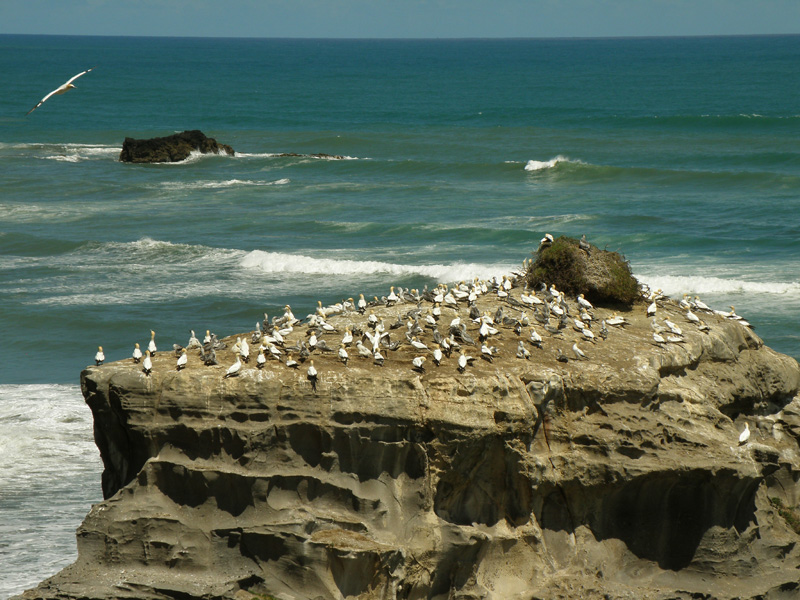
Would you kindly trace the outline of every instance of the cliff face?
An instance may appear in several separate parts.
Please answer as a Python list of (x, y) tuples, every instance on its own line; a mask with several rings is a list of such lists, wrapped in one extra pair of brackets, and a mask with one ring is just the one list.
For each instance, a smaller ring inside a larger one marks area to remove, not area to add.
[[(429, 359), (424, 373), (412, 372), (409, 349), (388, 353), (384, 368), (352, 353), (347, 367), (333, 355), (313, 354), (319, 374), (315, 393), (306, 377), (307, 363), (295, 371), (274, 360), (258, 370), (252, 358), (237, 377), (222, 378), (235, 356), (228, 351), (217, 352), (221, 367), (204, 367), (192, 353), (187, 369), (176, 372), (174, 355), (159, 352), (149, 377), (129, 360), (83, 371), (82, 389), (95, 418), (95, 437), (104, 459), (103, 487), (106, 500), (93, 508), (78, 531), (78, 561), (23, 597), (27, 598), (252, 598), (254, 593), (282, 598), (787, 598), (799, 595), (800, 535), (792, 529), (793, 508), (800, 500), (800, 368), (795, 360), (772, 351), (742, 324), (706, 313), (707, 332), (687, 322), (675, 302), (664, 300), (658, 311), (684, 327), (684, 343), (656, 345), (641, 304), (627, 314), (628, 327), (610, 329), (607, 340), (580, 344), (589, 359), (573, 359), (570, 349), (577, 334), (569, 329), (545, 338), (529, 359), (515, 358), (518, 337), (503, 327), (494, 339), (500, 356), (491, 363), (479, 359), (460, 374), (455, 354), (436, 368)], [(366, 319), (354, 313), (329, 319), (339, 330)], [(415, 306), (402, 304), (379, 311), (389, 323)], [(746, 445), (737, 442), (746, 421), (753, 432)], [(557, 348), (569, 354), (569, 363), (556, 361)], [(485, 298), (481, 309), (494, 309), (499, 301)], [(611, 316), (610, 310), (596, 309), (595, 321)], [(341, 333), (326, 335), (337, 347)], [(294, 337), (305, 337), (305, 327), (296, 327)]]

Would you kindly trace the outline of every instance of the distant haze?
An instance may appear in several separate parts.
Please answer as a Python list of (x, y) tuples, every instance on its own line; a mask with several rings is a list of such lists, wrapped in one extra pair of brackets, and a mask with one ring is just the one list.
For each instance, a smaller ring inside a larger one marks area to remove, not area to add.
[(15, 34), (127, 35), (152, 36), (356, 38), (579, 37), (785, 34), (800, 33), (800, 2), (794, 0), (600, 0), (226, 0), (128, 0), (124, 2), (108, 0), (1, 0), (0, 5), (0, 33)]

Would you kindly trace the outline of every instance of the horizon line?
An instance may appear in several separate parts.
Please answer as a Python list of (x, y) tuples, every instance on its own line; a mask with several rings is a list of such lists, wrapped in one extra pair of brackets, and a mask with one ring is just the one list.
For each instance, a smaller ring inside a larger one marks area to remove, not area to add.
[(325, 37), (301, 36), (270, 36), (176, 35), (120, 34), (68, 34), (46, 33), (10, 33), (0, 32), (0, 36), (99, 38), (144, 38), (167, 39), (202, 39), (247, 40), (340, 41), (553, 41), (618, 40), (675, 39), (732, 38), (777, 37), (799, 37), (800, 33), (696, 34), (623, 35), (573, 36), (495, 36), (431, 37), (354, 37), (332, 36)]

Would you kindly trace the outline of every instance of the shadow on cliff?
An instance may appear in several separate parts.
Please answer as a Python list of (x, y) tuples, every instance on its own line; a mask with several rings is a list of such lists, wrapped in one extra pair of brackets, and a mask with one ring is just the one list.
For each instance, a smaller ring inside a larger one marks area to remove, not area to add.
[[(577, 515), (578, 522), (588, 526), (597, 540), (618, 539), (637, 557), (657, 563), (661, 569), (680, 571), (691, 563), (706, 534), (713, 528), (734, 529), (741, 535), (755, 519), (755, 496), (759, 483), (759, 479), (740, 479), (734, 473), (720, 472), (713, 476), (703, 469), (683, 472), (664, 472), (637, 477), (619, 486), (611, 486), (600, 489), (595, 486), (582, 488), (577, 482), (563, 483), (564, 494), (554, 487), (549, 493), (542, 489), (541, 505), (537, 516), (543, 529), (573, 533), (573, 515)], [(564, 501), (565, 496), (570, 503), (569, 510)]]

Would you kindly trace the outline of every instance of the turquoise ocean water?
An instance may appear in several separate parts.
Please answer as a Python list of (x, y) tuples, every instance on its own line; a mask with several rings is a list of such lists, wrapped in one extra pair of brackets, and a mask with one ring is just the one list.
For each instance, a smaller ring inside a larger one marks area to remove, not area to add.
[[(351, 295), (385, 295), (390, 285), (413, 287), (509, 272), (528, 257), (544, 233), (586, 237), (598, 246), (624, 252), (640, 280), (675, 297), (691, 292), (718, 310), (734, 305), (770, 347), (800, 358), (800, 36), (583, 40), (358, 41), (0, 36), (0, 307), (0, 520), (27, 519), (29, 531), (61, 529), (64, 540), (42, 552), (34, 534), (9, 532), (0, 543), (0, 560), (20, 565), (0, 586), (0, 596), (22, 590), (74, 559), (74, 529), (100, 492), (97, 451), (79, 450), (84, 469), (61, 492), (75, 508), (71, 517), (49, 515), (53, 494), (30, 483), (50, 464), (54, 483), (62, 477), (58, 464), (18, 450), (32, 422), (39, 422), (42, 447), (73, 447), (63, 422), (83, 424), (84, 441), (91, 444), (91, 426), (77, 388), (78, 374), (102, 344), (108, 360), (123, 359), (155, 329), (161, 347), (187, 342), (190, 330), (227, 335), (252, 329), (266, 310), (271, 316), (289, 302), (298, 316)], [(203, 156), (173, 165), (129, 165), (116, 162), (124, 138), (160, 136), (195, 128), (235, 148), (236, 156)], [(25, 113), (51, 89), (91, 66), (69, 94), (54, 97), (26, 118)], [(49, 406), (71, 407), (63, 419), (37, 420), (36, 413)], [(340, 154), (345, 160), (313, 158), (312, 153)], [(34, 548), (28, 560), (18, 560), (26, 548)]]

